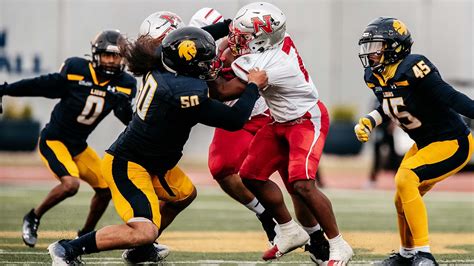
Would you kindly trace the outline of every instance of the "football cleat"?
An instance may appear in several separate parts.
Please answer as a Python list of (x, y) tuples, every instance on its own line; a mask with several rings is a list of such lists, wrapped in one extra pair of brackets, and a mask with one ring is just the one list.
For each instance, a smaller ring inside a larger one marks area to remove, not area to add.
[(146, 245), (142, 246), (125, 250), (122, 254), (122, 258), (125, 262), (129, 264), (133, 264), (147, 262), (160, 262), (164, 260), (169, 254), (170, 250), (168, 246), (156, 243), (152, 243), (154, 244)]
[(261, 223), (264, 230), (270, 243), (273, 243), (276, 235), (275, 227), (278, 225), (276, 223), (270, 215), (268, 211), (265, 211), (259, 215), (257, 213), (257, 217)]
[(72, 256), (69, 251), (70, 249), (67, 244), (68, 240), (62, 239), (64, 240), (57, 241), (53, 243), (48, 246), (48, 251), (52, 260), (52, 265), (55, 266), (70, 266), (83, 265), (84, 263), (77, 257)]
[(382, 266), (411, 266), (413, 258), (407, 258), (403, 256), (399, 253), (392, 253), (389, 257), (382, 261), (379, 265)]
[(342, 240), (335, 245), (330, 246), (330, 253), (329, 260), (327, 265), (330, 266), (342, 266), (347, 265), (348, 262), (352, 257), (354, 253), (350, 245), (343, 239), (340, 239)]
[(37, 242), (37, 232), (40, 222), (39, 218), (35, 215), (34, 210), (35, 209), (31, 209), (31, 211), (26, 214), (23, 219), (22, 233), (22, 237), (23, 241), (26, 245), (30, 247), (34, 247)]
[(285, 254), (290, 252), (296, 248), (304, 246), (310, 239), (309, 235), (299, 225), (296, 232), (292, 234), (282, 234), (284, 233), (279, 234), (277, 238), (275, 238), (275, 243), (273, 247), (263, 253), (262, 259), (266, 261), (278, 258)]
[(310, 253), (310, 257), (312, 261), (316, 263), (318, 265), (322, 265), (329, 260), (329, 243), (327, 239), (325, 238), (323, 230), (319, 230), (314, 232), (310, 235), (310, 243), (305, 245), (305, 251), (307, 251)]
[(413, 260), (411, 265), (416, 266), (437, 266), (439, 265), (436, 261), (432, 254), (427, 252), (423, 252), (419, 251), (414, 255)]

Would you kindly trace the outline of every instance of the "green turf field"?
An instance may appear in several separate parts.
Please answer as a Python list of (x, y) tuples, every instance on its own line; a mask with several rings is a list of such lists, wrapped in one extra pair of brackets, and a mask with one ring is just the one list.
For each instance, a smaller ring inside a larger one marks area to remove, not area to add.
[[(265, 238), (258, 221), (252, 213), (232, 200), (217, 188), (198, 188), (198, 197), (194, 203), (178, 217), (162, 236), (160, 242), (171, 246), (172, 252), (167, 259), (167, 265), (249, 265), (265, 263), (259, 259), (266, 246)], [(43, 198), (50, 187), (14, 186), (1, 185), (0, 190), (0, 265), (46, 264), (50, 261), (46, 249), (48, 244), (61, 238), (73, 237), (84, 221), (92, 191), (84, 185), (76, 196), (67, 200), (54, 208), (42, 218), (37, 248), (28, 248), (22, 243), (20, 230), (23, 215)], [(347, 241), (353, 245), (356, 255), (353, 260), (353, 264), (369, 264), (382, 258), (391, 251), (398, 248), (398, 237), (396, 233), (396, 222), (391, 191), (352, 191), (330, 190), (325, 192), (332, 200), (340, 228)], [(432, 237), (432, 249), (438, 260), (446, 265), (465, 264), (474, 264), (474, 199), (472, 193), (452, 193), (436, 192), (428, 195), (426, 200), (430, 217), (430, 230)], [(83, 258), (87, 264), (121, 264), (119, 251), (89, 255)], [(300, 250), (287, 255), (274, 263), (289, 265), (304, 265), (310, 263), (309, 257)], [(115, 213), (113, 206), (109, 207), (99, 226), (121, 222)]]

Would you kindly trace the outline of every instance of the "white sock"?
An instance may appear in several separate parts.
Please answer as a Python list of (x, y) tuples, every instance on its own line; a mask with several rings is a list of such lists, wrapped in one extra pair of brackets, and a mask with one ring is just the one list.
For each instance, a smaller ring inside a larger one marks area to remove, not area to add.
[(248, 209), (252, 211), (258, 215), (262, 214), (265, 210), (265, 208), (263, 206), (255, 196), (252, 201), (251, 201), (245, 205)]
[(430, 248), (430, 246), (420, 246), (422, 247), (417, 247), (413, 248), (414, 252), (420, 252), (418, 251), (429, 253), (431, 253)]
[(399, 250), (400, 255), (406, 258), (410, 258), (414, 256), (416, 252), (415, 252), (414, 248), (410, 248), (400, 247), (400, 252)]
[(304, 227), (303, 225), (303, 229), (310, 235), (315, 232), (321, 230), (321, 228), (319, 224), (316, 225), (312, 227)]
[(290, 234), (296, 230), (298, 229), (299, 225), (292, 219), (288, 222), (283, 224), (279, 224), (282, 234)]
[(345, 240), (343, 239), (341, 234), (339, 234), (339, 235), (331, 239), (328, 239), (328, 241), (331, 247), (332, 246), (336, 246), (343, 241)]

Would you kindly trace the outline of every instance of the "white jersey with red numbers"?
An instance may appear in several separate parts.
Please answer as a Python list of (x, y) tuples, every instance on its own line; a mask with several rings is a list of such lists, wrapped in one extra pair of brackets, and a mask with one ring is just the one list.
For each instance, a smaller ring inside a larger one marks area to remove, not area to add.
[(247, 80), (247, 74), (250, 69), (257, 68), (266, 71), (268, 78), (268, 87), (260, 91), (266, 102), (275, 121), (280, 122), (287, 122), (301, 117), (309, 110), (317, 104), (319, 98), (317, 90), (311, 78), (306, 70), (302, 60), (297, 51), (288, 33), (282, 43), (278, 48), (268, 50), (261, 53), (249, 54), (241, 56), (232, 63), (232, 68), (237, 76), (243, 80)]

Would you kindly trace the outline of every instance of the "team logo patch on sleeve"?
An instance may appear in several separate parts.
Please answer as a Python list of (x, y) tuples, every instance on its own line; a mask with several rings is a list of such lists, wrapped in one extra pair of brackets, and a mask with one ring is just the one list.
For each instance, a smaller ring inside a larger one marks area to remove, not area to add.
[(190, 61), (191, 60), (196, 56), (197, 52), (196, 46), (194, 42), (190, 40), (186, 40), (180, 43), (178, 47), (179, 57), (182, 58), (184, 57), (186, 61)]

